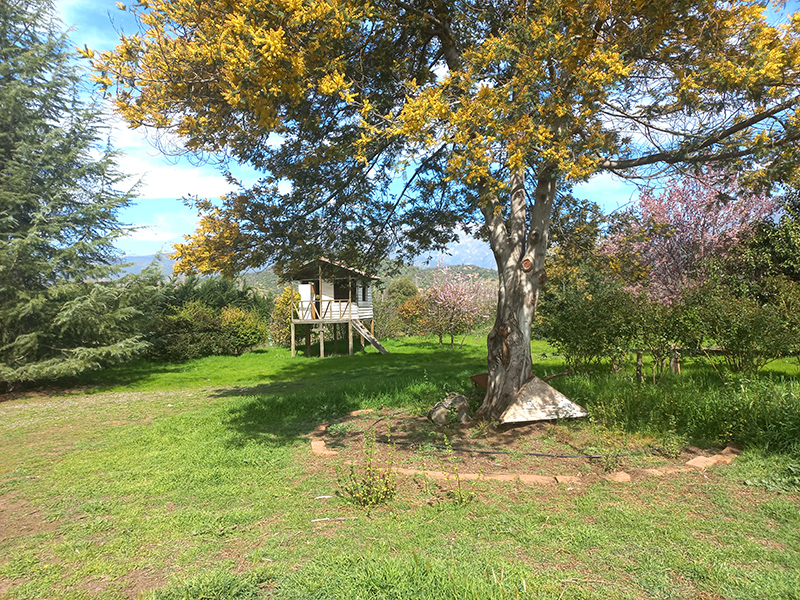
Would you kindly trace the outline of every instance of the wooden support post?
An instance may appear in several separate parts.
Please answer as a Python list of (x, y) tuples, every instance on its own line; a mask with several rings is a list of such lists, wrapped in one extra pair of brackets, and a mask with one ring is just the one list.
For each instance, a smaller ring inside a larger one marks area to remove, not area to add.
[(333, 349), (334, 354), (338, 354), (338, 323), (334, 323), (333, 326), (333, 335), (334, 351)]
[(374, 329), (374, 317), (370, 322), (370, 332), (373, 338), (375, 336)]
[(673, 351), (672, 355), (670, 359), (670, 368), (672, 373), (676, 375), (680, 375), (680, 363), (679, 354), (677, 351)]
[(638, 383), (643, 381), (643, 351), (637, 349), (636, 356), (636, 375)]
[(321, 322), (319, 325), (319, 334), (320, 354), (320, 358), (324, 358), (325, 354), (324, 343), (324, 326)]
[(307, 325), (306, 332), (306, 353), (307, 357), (310, 357), (311, 335), (310, 326)]
[(348, 354), (352, 356), (354, 352), (353, 345), (353, 328), (352, 321), (348, 321)]
[[(318, 269), (318, 286), (317, 293), (319, 300), (318, 308), (317, 312), (320, 313), (320, 316), (314, 318), (322, 319), (321, 313), (323, 312), (322, 305), (322, 293), (323, 289), (322, 284), (323, 279), (322, 276), (322, 266), (319, 262)], [(320, 343), (322, 344), (323, 335), (320, 332)], [(322, 324), (320, 324), (320, 331), (322, 328)]]
[(296, 352), (296, 348), (295, 335), (296, 327), (294, 322), (292, 319), (290, 330), (291, 328), (291, 357), (295, 357)]

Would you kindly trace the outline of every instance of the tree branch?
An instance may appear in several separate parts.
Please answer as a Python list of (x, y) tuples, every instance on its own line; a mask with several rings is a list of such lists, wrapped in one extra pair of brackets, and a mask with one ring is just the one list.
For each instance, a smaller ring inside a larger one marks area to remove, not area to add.
[(672, 164), (679, 162), (694, 164), (732, 158), (738, 158), (752, 154), (762, 148), (773, 148), (797, 140), (799, 134), (792, 134), (761, 145), (742, 150), (722, 152), (715, 154), (699, 154), (699, 152), (723, 141), (755, 125), (797, 105), (800, 104), (800, 95), (778, 105), (769, 110), (764, 111), (709, 136), (703, 139), (696, 144), (687, 144), (673, 150), (662, 151), (632, 159), (618, 160), (605, 159), (599, 164), (602, 168), (613, 170), (621, 170), (651, 165), (661, 162)]

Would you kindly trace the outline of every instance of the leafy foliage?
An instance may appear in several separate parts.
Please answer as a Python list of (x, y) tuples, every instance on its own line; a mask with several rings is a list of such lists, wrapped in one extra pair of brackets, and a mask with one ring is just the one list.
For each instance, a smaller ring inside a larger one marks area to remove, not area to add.
[(281, 294), (275, 299), (270, 328), (270, 335), (273, 343), (286, 346), (290, 345), (291, 341), (291, 321), (293, 317), (292, 310), (293, 303), (296, 304), (300, 301), (300, 294), (290, 286), (286, 286)]
[(751, 245), (754, 252), (760, 252), (766, 256), (767, 271), (774, 275), (780, 275), (794, 282), (800, 282), (800, 189), (793, 189), (782, 198), (780, 214), (778, 221), (766, 220), (762, 222)]
[[(122, 37), (116, 49), (94, 57), (98, 82), (114, 95), (119, 112), (131, 125), (156, 127), (182, 143), (181, 151), (220, 156), (251, 165), (264, 176), (252, 187), (227, 196), (220, 205), (201, 199), (198, 231), (175, 249), (181, 268), (228, 275), (273, 261), (283, 270), (323, 254), (373, 274), (388, 255), (399, 261), (444, 248), (463, 231), (481, 233), (491, 244), (500, 280), (496, 324), (488, 338), (490, 381), (481, 416), (499, 416), (530, 373), (530, 330), (545, 272), (550, 216), (560, 189), (604, 171), (636, 178), (713, 163), (763, 186), (796, 180), (800, 163), (796, 145), (800, 40), (800, 18), (788, 15), (783, 24), (770, 25), (762, 6), (748, 1), (689, 0), (665, 9), (663, 3), (550, 0), (504, 3), (435, 0), (426, 3), (295, 0), (210, 3), (149, 0), (132, 8), (142, 30)], [(405, 174), (403, 187), (396, 186), (398, 171)]]
[(645, 290), (650, 297), (664, 303), (679, 301), (684, 292), (707, 281), (712, 260), (726, 261), (739, 241), (752, 235), (755, 223), (763, 222), (777, 211), (777, 204), (774, 198), (765, 194), (755, 194), (722, 179), (721, 174), (708, 172), (671, 180), (660, 195), (651, 189), (642, 191), (635, 207), (617, 219), (616, 227), (604, 242), (603, 253), (611, 259), (613, 269), (634, 286)]
[(683, 294), (673, 303), (665, 304), (625, 288), (622, 283), (585, 264), (578, 273), (562, 281), (558, 287), (552, 287), (540, 312), (538, 331), (562, 353), (571, 369), (591, 372), (603, 361), (607, 361), (616, 369), (623, 365), (633, 348), (642, 348), (651, 358), (652, 379), (654, 383), (663, 375), (668, 360), (681, 348), (684, 355), (721, 363), (731, 371), (753, 374), (775, 359), (797, 353), (800, 330), (800, 286), (782, 279), (770, 280), (762, 289), (769, 302), (742, 295), (717, 278)]
[(639, 316), (637, 311), (641, 309), (641, 299), (623, 288), (621, 283), (609, 280), (601, 273), (584, 266), (579, 273), (562, 282), (558, 288), (552, 288), (540, 312), (539, 330), (564, 356), (568, 366), (575, 371), (592, 371), (603, 360), (610, 360), (617, 368), (623, 363), (639, 338)]
[(253, 309), (268, 317), (272, 310), (272, 304), (273, 300), (271, 294), (263, 295), (254, 288), (243, 282), (239, 282), (218, 277), (199, 277), (195, 275), (190, 275), (179, 279), (174, 279), (166, 286), (164, 291), (168, 304), (174, 307), (178, 307), (190, 301), (198, 301), (216, 310), (220, 310), (226, 307), (236, 307), (244, 309)]
[(405, 333), (410, 330), (401, 319), (399, 313), (399, 307), (391, 301), (383, 299), (373, 296), (373, 314), (375, 326), (375, 334), (378, 339), (383, 339), (396, 337), (400, 333)]
[(0, 231), (0, 384), (71, 375), (106, 364), (130, 359), (148, 348), (140, 332), (156, 293), (154, 272), (116, 280), (114, 241), (126, 232), (117, 219), (118, 211), (127, 205), (131, 194), (119, 189), (124, 178), (116, 169), (116, 154), (104, 143), (104, 125), (98, 109), (80, 99), (82, 73), (70, 51), (69, 43), (47, 0), (28, 2), (10, 0), (0, 5)]
[(752, 234), (738, 243), (724, 261), (714, 261), (713, 267), (715, 277), (734, 290), (738, 294), (755, 298), (763, 302), (771, 302), (774, 298), (774, 283), (781, 280), (790, 283), (800, 283), (800, 192), (793, 190), (777, 200), (778, 208), (774, 215), (753, 224)]
[(777, 303), (760, 303), (756, 299), (735, 294), (730, 287), (713, 282), (697, 290), (687, 298), (682, 309), (683, 323), (689, 339), (696, 347), (702, 345), (717, 345), (725, 363), (733, 371), (753, 374), (771, 361), (796, 351), (800, 325), (797, 316), (797, 310), (800, 306), (800, 287), (794, 286), (790, 289), (785, 289), (786, 295)]
[[(578, 265), (596, 258), (598, 242), (607, 219), (599, 205), (588, 200), (575, 198), (572, 194), (563, 194), (556, 197), (554, 201), (550, 223), (549, 241), (550, 245), (548, 249), (551, 254), (556, 253), (561, 261), (568, 265)], [(548, 279), (553, 279), (551, 273)]]
[(390, 280), (382, 299), (373, 294), (373, 311), (376, 335), (381, 339), (397, 336), (399, 334), (413, 334), (419, 331), (413, 325), (404, 318), (401, 308), (407, 302), (412, 302), (416, 299), (420, 298), (417, 286), (409, 277), (399, 277)]
[(398, 316), (407, 330), (414, 335), (426, 334), (430, 331), (427, 323), (428, 301), (425, 296), (417, 295), (407, 299), (397, 308)]
[[(403, 257), (440, 247), (454, 238), (457, 224), (470, 229), (481, 220), (499, 236), (498, 223), (519, 218), (513, 210), (500, 217), (509, 188), (509, 172), (528, 167), (536, 181), (580, 180), (599, 170), (639, 169), (662, 162), (747, 161), (758, 154), (761, 175), (789, 179), (795, 163), (791, 150), (781, 150), (793, 130), (762, 126), (767, 119), (790, 120), (796, 100), (792, 85), (798, 24), (792, 20), (783, 30), (767, 24), (760, 7), (746, 3), (691, 2), (672, 8), (669, 21), (660, 5), (551, 2), (533, 2), (518, 7), (450, 2), (419, 6), (391, 3), (276, 2), (267, 6), (251, 1), (202, 5), (155, 0), (131, 8), (141, 21), (143, 31), (122, 37), (116, 51), (94, 56), (98, 82), (115, 91), (118, 108), (128, 121), (175, 132), (192, 153), (223, 152), (264, 172), (264, 179), (251, 189), (227, 197), (222, 208), (201, 202), (202, 221), (197, 236), (177, 249), (179, 258), (201, 270), (230, 272), (274, 258), (304, 260), (335, 249), (348, 265), (375, 265), (394, 243)], [(400, 193), (390, 190), (395, 170), (409, 166), (408, 183)], [(276, 185), (282, 178), (292, 182), (292, 192), (283, 195)], [(279, 147), (268, 141), (272, 132), (286, 137)]]
[(242, 350), (251, 348), (263, 343), (268, 339), (269, 331), (269, 323), (258, 310), (247, 310), (234, 306), (225, 306), (220, 312), (220, 319), (224, 330), (230, 330), (230, 334), (234, 342), (234, 354), (240, 354)]
[(408, 299), (419, 295), (419, 291), (415, 283), (407, 277), (400, 277), (402, 278), (393, 279), (387, 287), (386, 292), (387, 299), (395, 305), (398, 306)]
[(254, 289), (240, 283), (218, 277), (199, 277), (190, 275), (182, 278), (174, 278), (160, 286), (159, 294), (161, 301), (147, 338), (153, 343), (152, 355), (162, 359), (180, 361), (212, 355), (238, 354), (268, 341), (272, 300), (271, 296), (264, 297)]
[(269, 331), (268, 324), (258, 312), (252, 309), (248, 311), (237, 307), (224, 307), (221, 311), (213, 308), (196, 299), (182, 305), (175, 313), (162, 316), (153, 335), (153, 344), (152, 355), (162, 359), (178, 362), (213, 355), (237, 355), (267, 340)]

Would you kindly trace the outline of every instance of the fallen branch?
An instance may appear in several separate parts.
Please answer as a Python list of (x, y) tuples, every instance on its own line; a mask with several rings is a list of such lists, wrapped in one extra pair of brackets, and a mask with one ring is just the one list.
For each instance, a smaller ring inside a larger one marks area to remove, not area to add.
[(558, 373), (542, 378), (542, 382), (546, 382), (554, 378), (562, 376), (571, 374), (573, 372), (570, 370), (567, 371)]

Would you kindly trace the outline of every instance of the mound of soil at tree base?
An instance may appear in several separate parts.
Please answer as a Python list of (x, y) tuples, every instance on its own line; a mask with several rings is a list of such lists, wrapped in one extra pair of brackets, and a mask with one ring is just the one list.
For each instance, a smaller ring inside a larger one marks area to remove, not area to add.
[(661, 449), (657, 439), (626, 434), (614, 434), (581, 420), (554, 421), (497, 427), (484, 423), (469, 427), (453, 425), (440, 428), (421, 416), (389, 409), (377, 411), (357, 411), (338, 421), (322, 424), (311, 438), (316, 445), (315, 453), (325, 455), (339, 464), (363, 465), (369, 453), (374, 452), (374, 461), (383, 468), (390, 466), (403, 473), (428, 471), (454, 475), (467, 479), (476, 474), (477, 478), (513, 480), (515, 475), (537, 475), (577, 483), (588, 483), (602, 479), (621, 481), (682, 471), (701, 470), (720, 462), (729, 463), (736, 451), (730, 448), (723, 457), (716, 449), (706, 450), (687, 446), (671, 456)]

